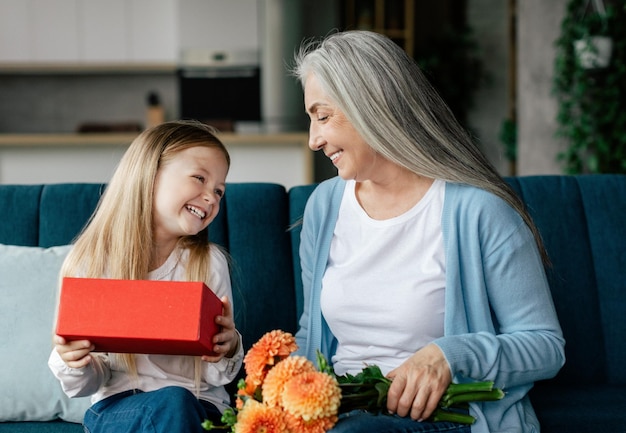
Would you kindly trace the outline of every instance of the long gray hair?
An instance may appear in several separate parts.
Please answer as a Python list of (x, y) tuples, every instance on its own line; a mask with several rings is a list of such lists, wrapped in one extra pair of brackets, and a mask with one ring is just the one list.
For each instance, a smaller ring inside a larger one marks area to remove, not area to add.
[(332, 34), (321, 41), (311, 40), (304, 42), (295, 56), (294, 75), (304, 84), (309, 74), (314, 74), (323, 90), (342, 112), (372, 149), (389, 160), (419, 175), (451, 182), (472, 185), (491, 192), (503, 199), (517, 210), (533, 233), (543, 258), (547, 263), (547, 256), (539, 233), (520, 199), (502, 178), (478, 148), (468, 133), (458, 122), (447, 105), (428, 81), (414, 60), (392, 40), (377, 33), (366, 31), (346, 31)]

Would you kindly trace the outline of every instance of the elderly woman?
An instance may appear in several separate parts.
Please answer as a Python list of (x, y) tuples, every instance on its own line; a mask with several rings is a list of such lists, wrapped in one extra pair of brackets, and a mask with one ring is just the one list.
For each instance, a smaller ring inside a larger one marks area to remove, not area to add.
[[(333, 432), (413, 432), (436, 431), (475, 432), (539, 432), (539, 425), (527, 394), (535, 381), (553, 377), (564, 363), (564, 342), (544, 270), (547, 259), (538, 231), (518, 198), (487, 161), (422, 74), (415, 62), (389, 38), (368, 31), (335, 33), (320, 42), (306, 42), (297, 54), (294, 72), (304, 87), (305, 109), (311, 120), (309, 143), (312, 150), (324, 152), (338, 170), (338, 176), (321, 183), (308, 200), (303, 220), (300, 250), (305, 303), (297, 338), (301, 353), (314, 360), (317, 349), (330, 359), (337, 374), (356, 374), (367, 364), (376, 364), (392, 380), (387, 406), (390, 417), (359, 411), (342, 415)], [(507, 394), (501, 401), (470, 405), (470, 412), (477, 420), (473, 426), (428, 420), (450, 382), (492, 381)]]

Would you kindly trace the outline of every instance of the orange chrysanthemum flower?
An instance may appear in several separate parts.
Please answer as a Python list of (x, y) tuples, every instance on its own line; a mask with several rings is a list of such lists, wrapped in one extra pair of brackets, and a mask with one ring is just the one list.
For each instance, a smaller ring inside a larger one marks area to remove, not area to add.
[(237, 421), (235, 425), (235, 433), (287, 433), (287, 426), (282, 413), (280, 409), (276, 408), (272, 408), (265, 405), (254, 400), (248, 400), (244, 405), (242, 409), (238, 414)]
[(282, 405), (285, 410), (293, 415), (301, 417), (305, 421), (307, 421), (330, 417), (337, 414), (341, 399), (341, 390), (335, 378), (325, 373), (315, 371), (311, 372), (306, 372), (295, 376), (284, 384), (284, 388), (282, 394)]
[(243, 408), (244, 402), (244, 401), (238, 394), (235, 403), (235, 408), (239, 411)]
[(308, 421), (304, 421), (301, 417), (293, 415), (287, 412), (284, 412), (284, 417), (287, 424), (288, 431), (291, 433), (324, 433), (331, 429), (337, 423), (337, 415)]
[(268, 369), (281, 360), (287, 357), (298, 348), (293, 335), (280, 330), (273, 330), (262, 336), (251, 348), (246, 355), (244, 359), (245, 370), (249, 380), (254, 386), (258, 386), (263, 382)]
[(247, 380), (244, 380), (245, 386), (246, 387), (238, 389), (236, 397), (236, 407), (238, 410), (242, 409), (244, 403), (247, 398), (254, 398), (256, 393), (257, 387), (253, 385)]
[(263, 402), (270, 406), (277, 406), (281, 405), (281, 398), (285, 384), (295, 376), (305, 372), (312, 372), (316, 371), (314, 364), (305, 357), (299, 356), (293, 356), (285, 359), (276, 364), (267, 374), (262, 389)]

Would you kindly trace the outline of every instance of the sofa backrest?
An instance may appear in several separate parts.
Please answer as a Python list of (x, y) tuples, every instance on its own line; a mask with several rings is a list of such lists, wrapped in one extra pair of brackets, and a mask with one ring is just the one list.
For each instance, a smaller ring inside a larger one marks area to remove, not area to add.
[(0, 243), (14, 245), (47, 247), (59, 245), (69, 244), (82, 228), (94, 210), (104, 188), (103, 184), (52, 184), (48, 185), (0, 185), (0, 217), (2, 222), (0, 226)]
[[(297, 322), (295, 309), (294, 276), (289, 231), (289, 207), (287, 192), (283, 186), (265, 183), (229, 184), (219, 214), (209, 228), (209, 237), (228, 251), (231, 261), (234, 303), (236, 307), (236, 321), (247, 348), (269, 329), (282, 329), (295, 333)], [(0, 185), (0, 244), (47, 247), (71, 243), (89, 219), (95, 208), (106, 186), (101, 184), (83, 184), (18, 185)]]
[(626, 307), (626, 175), (584, 175), (580, 176), (536, 176), (507, 179), (526, 204), (543, 237), (552, 265), (547, 271), (551, 289), (566, 341), (566, 364), (555, 380), (564, 383), (592, 384), (597, 383), (626, 384), (626, 371), (623, 367), (626, 362), (626, 321), (623, 316)]
[(223, 200), (219, 215), (209, 228), (210, 239), (226, 248), (232, 259), (231, 266), (231, 274), (236, 312), (235, 318), (238, 329), (242, 334), (246, 349), (260, 338), (264, 333), (273, 329), (281, 329), (294, 333), (297, 325), (296, 312), (293, 307), (295, 303), (294, 276), (289, 230), (289, 206), (287, 193), (284, 186), (262, 183), (227, 184), (226, 194)]
[[(566, 364), (555, 380), (564, 383), (599, 383), (626, 384), (626, 372), (622, 367), (626, 362), (626, 321), (622, 316), (626, 305), (626, 175), (590, 175), (586, 176), (532, 176), (507, 179), (527, 205), (541, 233), (552, 262), (547, 274), (566, 341)], [(210, 228), (210, 238), (227, 249), (232, 259), (232, 275), (237, 322), (247, 348), (269, 329), (280, 329), (295, 332), (303, 301), (298, 253), (300, 228), (299, 224), (306, 201), (316, 185), (295, 186), (288, 193), (281, 185), (256, 183), (228, 184), (220, 213)], [(53, 184), (49, 185), (0, 185), (0, 243), (44, 247), (69, 244), (90, 217), (105, 186), (100, 184)]]

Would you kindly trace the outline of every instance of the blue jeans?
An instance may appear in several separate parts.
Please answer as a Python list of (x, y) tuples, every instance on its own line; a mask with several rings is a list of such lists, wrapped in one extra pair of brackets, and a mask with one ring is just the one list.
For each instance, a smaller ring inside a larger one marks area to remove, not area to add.
[(189, 432), (206, 433), (200, 424), (206, 419), (211, 419), (214, 423), (219, 424), (221, 415), (218, 409), (210, 403), (205, 401), (200, 401), (189, 391), (180, 387), (172, 386), (149, 392), (143, 392), (139, 390), (126, 391), (107, 398), (91, 406), (85, 414), (83, 424), (85, 433), (166, 433)]
[(394, 415), (389, 415), (383, 414), (379, 415), (364, 411), (356, 410), (351, 412), (341, 415), (337, 423), (328, 433), (408, 433), (441, 432), (470, 433), (470, 426), (455, 423), (445, 422), (421, 422), (415, 421), (410, 418), (405, 418)]

